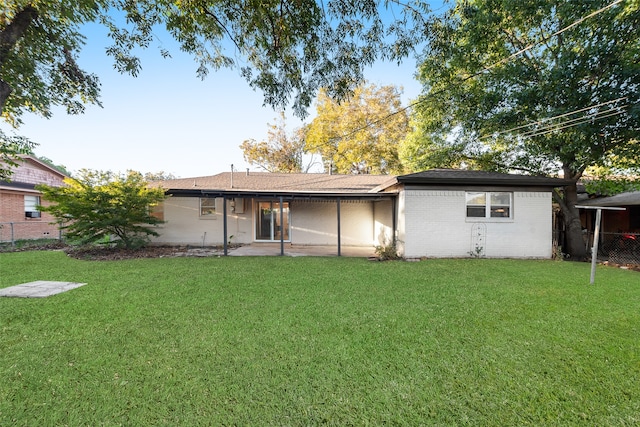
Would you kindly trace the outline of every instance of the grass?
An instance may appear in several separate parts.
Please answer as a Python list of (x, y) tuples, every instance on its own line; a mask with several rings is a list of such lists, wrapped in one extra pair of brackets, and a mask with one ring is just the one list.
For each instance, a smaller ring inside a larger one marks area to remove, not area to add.
[(473, 259), (375, 263), (361, 259), (313, 258), (174, 258), (103, 262), (73, 260), (58, 252), (0, 253), (0, 288), (35, 280), (85, 281), (89, 285), (46, 299), (0, 299), (0, 425), (381, 425), (636, 425), (640, 424), (640, 273), (605, 267), (598, 268), (595, 287), (589, 285), (589, 264), (562, 262)]

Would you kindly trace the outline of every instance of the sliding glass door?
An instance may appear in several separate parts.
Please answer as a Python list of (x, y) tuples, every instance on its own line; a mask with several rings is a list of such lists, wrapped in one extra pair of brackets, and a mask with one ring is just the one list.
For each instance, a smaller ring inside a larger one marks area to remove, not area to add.
[(284, 202), (282, 206), (282, 216), (279, 201), (259, 201), (257, 205), (255, 223), (255, 239), (258, 241), (281, 241), (279, 240), (290, 241), (289, 202)]

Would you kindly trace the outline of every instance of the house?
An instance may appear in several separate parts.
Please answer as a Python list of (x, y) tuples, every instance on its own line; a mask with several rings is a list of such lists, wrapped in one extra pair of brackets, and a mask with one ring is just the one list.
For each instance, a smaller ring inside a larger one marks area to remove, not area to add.
[[(625, 208), (625, 210), (602, 210), (601, 229), (602, 232), (616, 233), (640, 233), (640, 191), (620, 193), (614, 196), (593, 198), (579, 202), (581, 206), (602, 207), (616, 207)], [(592, 209), (581, 209), (581, 218), (584, 226), (589, 232), (593, 232), (595, 228), (595, 211)]]
[(59, 230), (57, 226), (50, 223), (55, 220), (50, 214), (38, 211), (38, 206), (47, 204), (46, 200), (41, 200), (41, 193), (34, 188), (38, 184), (44, 184), (52, 186), (61, 186), (67, 176), (58, 170), (32, 156), (23, 156), (16, 162), (18, 166), (13, 168), (10, 181), (0, 181), (0, 242), (11, 242), (24, 239), (59, 238)]
[(164, 203), (159, 213), (166, 222), (161, 228), (156, 243), (190, 245), (225, 245), (229, 243), (250, 244), (265, 242), (336, 246), (339, 255), (341, 246), (375, 247), (396, 244), (398, 253), (406, 258), (483, 256), (491, 257), (546, 258), (552, 257), (552, 188), (567, 184), (562, 179), (463, 170), (435, 169), (419, 173), (399, 176), (373, 175), (283, 174), (252, 172), (242, 173), (230, 172), (209, 176), (158, 182), (170, 197)]
[(599, 236), (598, 257), (615, 263), (640, 265), (640, 191), (634, 191), (607, 197), (597, 197), (585, 200), (580, 202), (581, 220), (587, 239), (587, 248), (593, 247), (596, 227), (597, 207), (601, 207), (600, 232)]

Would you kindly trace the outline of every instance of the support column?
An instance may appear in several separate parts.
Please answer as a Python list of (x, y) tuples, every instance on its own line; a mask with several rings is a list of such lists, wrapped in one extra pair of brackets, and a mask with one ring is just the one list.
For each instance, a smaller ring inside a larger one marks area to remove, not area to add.
[(227, 200), (226, 196), (223, 196), (223, 249), (223, 253), (226, 257), (228, 254), (228, 239), (227, 234), (228, 236), (227, 221)]
[(284, 215), (283, 196), (280, 196), (279, 200), (280, 212), (280, 250), (281, 248), (280, 255), (284, 257)]
[(341, 210), (340, 212), (341, 205), (341, 201), (340, 197), (337, 197), (337, 249), (338, 253), (336, 254), (341, 257)]

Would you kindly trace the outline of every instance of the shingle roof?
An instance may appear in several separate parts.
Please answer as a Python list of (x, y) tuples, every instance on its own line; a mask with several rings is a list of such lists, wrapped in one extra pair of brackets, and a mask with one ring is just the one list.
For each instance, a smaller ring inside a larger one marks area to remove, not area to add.
[(556, 187), (568, 185), (569, 181), (564, 179), (539, 176), (524, 175), (472, 170), (448, 169), (433, 169), (421, 172), (396, 177), (398, 182), (408, 184), (466, 184), (491, 185), (542, 186)]
[(218, 175), (161, 181), (157, 183), (164, 188), (171, 190), (204, 190), (227, 191), (252, 191), (322, 193), (367, 193), (384, 182), (388, 181), (390, 177), (386, 175), (335, 175), (312, 173), (271, 173), (261, 172), (237, 173), (225, 172)]
[(619, 206), (623, 206), (640, 205), (640, 191), (635, 191), (633, 192), (628, 192), (608, 197), (604, 197), (591, 199), (580, 202), (580, 205), (591, 206), (615, 207)]

